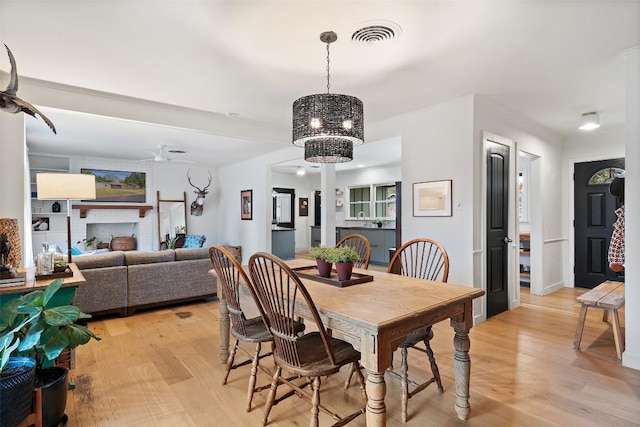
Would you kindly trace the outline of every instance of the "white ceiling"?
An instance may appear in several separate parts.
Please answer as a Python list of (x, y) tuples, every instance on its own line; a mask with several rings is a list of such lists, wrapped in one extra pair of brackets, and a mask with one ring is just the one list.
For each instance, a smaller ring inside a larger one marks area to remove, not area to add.
[[(321, 31), (334, 30), (339, 40), (331, 46), (331, 92), (358, 96), (365, 104), (365, 124), (465, 95), (476, 93), (564, 136), (576, 132), (581, 113), (599, 111), (603, 127), (624, 124), (625, 77), (622, 50), (640, 45), (640, 1), (544, 1), (540, 0), (466, 1), (279, 1), (208, 1), (0, 0), (0, 41), (7, 44), (15, 55), (20, 76), (228, 115), (282, 129), (290, 128), (292, 102), (300, 96), (326, 91), (326, 47), (318, 40)], [(41, 121), (28, 119), (28, 143), (33, 151), (137, 159), (149, 158), (160, 143), (189, 151), (180, 157), (215, 167), (285, 146), (288, 140), (280, 144), (233, 139), (217, 135), (67, 113), (50, 109), (42, 109), (60, 131), (55, 137)], [(402, 30), (398, 39), (371, 45), (356, 44), (349, 39), (355, 30), (379, 20), (395, 22)], [(365, 150), (356, 147), (354, 166), (366, 160)], [(0, 70), (9, 71), (8, 58), (0, 54)]]

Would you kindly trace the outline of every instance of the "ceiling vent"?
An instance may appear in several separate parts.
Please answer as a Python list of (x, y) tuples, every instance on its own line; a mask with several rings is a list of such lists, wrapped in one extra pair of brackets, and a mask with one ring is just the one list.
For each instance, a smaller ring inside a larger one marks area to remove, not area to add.
[(362, 27), (354, 32), (351, 38), (354, 43), (371, 45), (382, 42), (394, 40), (400, 37), (402, 32), (400, 26), (390, 21), (377, 21), (364, 23)]

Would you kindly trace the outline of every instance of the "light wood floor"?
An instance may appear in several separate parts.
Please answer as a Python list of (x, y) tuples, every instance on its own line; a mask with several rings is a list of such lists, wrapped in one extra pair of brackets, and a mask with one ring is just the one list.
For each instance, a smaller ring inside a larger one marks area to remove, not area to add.
[[(409, 426), (640, 426), (640, 371), (624, 368), (616, 358), (611, 327), (603, 323), (600, 310), (589, 311), (581, 351), (572, 350), (572, 345), (579, 309), (574, 298), (585, 290), (563, 289), (545, 297), (532, 296), (523, 287), (521, 307), (492, 318), (471, 330), (471, 417), (466, 423), (457, 420), (454, 409), (453, 331), (446, 321), (435, 325), (433, 345), (446, 392), (440, 395), (433, 385), (409, 401)], [(245, 413), (248, 366), (231, 372), (229, 384), (222, 386), (223, 366), (219, 360), (218, 301), (210, 301), (142, 312), (128, 318), (93, 319), (88, 325), (103, 340), (80, 347), (77, 352), (77, 366), (71, 376), (77, 388), (69, 394), (67, 409), (71, 426), (261, 426), (266, 390), (254, 397), (255, 410)], [(352, 386), (346, 393), (341, 387), (347, 373), (343, 371), (323, 382), (322, 400), (349, 414), (360, 403), (358, 387)], [(274, 407), (270, 417), (270, 426), (308, 426), (309, 403), (293, 397)], [(388, 426), (400, 426), (399, 381), (386, 375)], [(424, 378), (427, 367), (426, 355), (413, 352), (410, 356), (410, 376)], [(332, 420), (321, 413), (320, 425), (330, 425)], [(258, 383), (268, 383), (268, 377), (260, 372)], [(362, 416), (349, 425), (365, 426)]]

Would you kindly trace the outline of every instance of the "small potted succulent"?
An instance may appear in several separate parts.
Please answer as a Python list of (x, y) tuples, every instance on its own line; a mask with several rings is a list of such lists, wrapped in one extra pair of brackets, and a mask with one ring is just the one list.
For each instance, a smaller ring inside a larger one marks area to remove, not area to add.
[(332, 249), (330, 259), (336, 266), (336, 271), (338, 276), (338, 280), (343, 281), (351, 279), (352, 270), (355, 262), (359, 260), (359, 255), (356, 249), (350, 246), (340, 246)]
[(332, 252), (334, 248), (325, 246), (318, 246), (310, 248), (309, 253), (310, 256), (315, 259), (318, 267), (318, 272), (320, 277), (329, 277), (331, 273), (333, 260), (332, 259)]

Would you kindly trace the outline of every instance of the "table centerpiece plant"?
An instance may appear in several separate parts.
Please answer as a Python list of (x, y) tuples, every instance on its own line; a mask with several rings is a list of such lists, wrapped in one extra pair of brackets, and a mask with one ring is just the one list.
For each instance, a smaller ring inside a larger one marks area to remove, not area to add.
[(322, 246), (311, 247), (309, 251), (309, 255), (316, 260), (317, 265), (318, 269), (318, 273), (320, 277), (329, 277), (331, 273), (333, 260), (332, 259), (332, 252), (334, 248), (320, 245)]
[(356, 249), (350, 246), (340, 246), (332, 249), (330, 257), (331, 261), (336, 264), (336, 272), (340, 281), (350, 280), (353, 268), (355, 262), (359, 260), (359, 255)]

